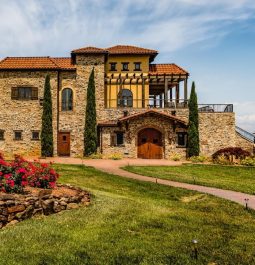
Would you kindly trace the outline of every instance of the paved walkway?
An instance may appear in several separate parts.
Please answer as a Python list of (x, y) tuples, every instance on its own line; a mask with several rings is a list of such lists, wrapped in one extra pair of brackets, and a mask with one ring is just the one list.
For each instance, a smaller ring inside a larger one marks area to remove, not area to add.
[(183, 164), (181, 162), (177, 162), (164, 160), (154, 160), (132, 159), (124, 159), (115, 161), (113, 160), (85, 160), (74, 158), (61, 158), (57, 157), (55, 158), (47, 159), (47, 162), (51, 161), (55, 163), (72, 164), (83, 164), (87, 166), (92, 166), (99, 170), (116, 175), (128, 178), (140, 180), (142, 181), (153, 182), (169, 186), (187, 189), (209, 194), (232, 201), (233, 201), (242, 205), (245, 205), (245, 199), (249, 199), (248, 204), (249, 208), (255, 209), (255, 196), (239, 192), (197, 185), (178, 182), (168, 180), (160, 179), (160, 176), (156, 176), (157, 172), (155, 172), (155, 177), (144, 176), (128, 172), (120, 168), (121, 167), (129, 165), (146, 166), (160, 166), (165, 165), (170, 166), (179, 165)]

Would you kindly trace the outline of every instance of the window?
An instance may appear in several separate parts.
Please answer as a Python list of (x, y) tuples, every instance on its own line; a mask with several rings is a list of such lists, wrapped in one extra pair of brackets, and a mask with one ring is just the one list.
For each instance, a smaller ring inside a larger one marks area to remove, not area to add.
[(186, 147), (187, 143), (187, 133), (185, 132), (181, 132), (177, 133), (177, 145), (180, 147)]
[(111, 146), (120, 146), (124, 144), (124, 133), (122, 132), (115, 132), (115, 133), (111, 135)]
[(129, 71), (128, 67), (129, 63), (128, 62), (124, 62), (123, 64), (122, 62), (122, 71)]
[(22, 140), (22, 131), (14, 131), (14, 140)]
[(118, 106), (121, 107), (132, 107), (133, 105), (133, 95), (131, 91), (131, 90), (126, 89), (122, 89), (119, 91), (118, 98)]
[(0, 140), (4, 140), (4, 130), (0, 130)]
[(141, 63), (139, 62), (135, 62), (134, 65), (135, 66), (134, 70), (137, 71), (141, 71)]
[(117, 71), (116, 67), (117, 63), (113, 62), (115, 63), (110, 63), (110, 71)]
[(29, 100), (37, 100), (38, 98), (38, 88), (34, 87), (14, 87), (12, 88), (11, 97), (12, 99)]
[(32, 131), (32, 140), (39, 140), (39, 131)]
[(73, 109), (73, 93), (71, 89), (69, 88), (65, 88), (64, 90), (63, 88), (62, 95), (62, 111), (72, 111)]
[(116, 140), (117, 145), (123, 145), (124, 143), (124, 136), (123, 132), (117, 132), (116, 134), (116, 138), (117, 142)]

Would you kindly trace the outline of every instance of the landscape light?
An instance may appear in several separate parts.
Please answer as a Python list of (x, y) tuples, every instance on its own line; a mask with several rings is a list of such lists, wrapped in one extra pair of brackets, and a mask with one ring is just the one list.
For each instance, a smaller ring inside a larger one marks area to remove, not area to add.
[(197, 247), (198, 241), (195, 239), (192, 240), (193, 246), (194, 257), (197, 261), (198, 257), (198, 248)]
[(247, 211), (248, 209), (248, 203), (249, 199), (247, 198), (243, 199), (245, 200), (245, 207)]

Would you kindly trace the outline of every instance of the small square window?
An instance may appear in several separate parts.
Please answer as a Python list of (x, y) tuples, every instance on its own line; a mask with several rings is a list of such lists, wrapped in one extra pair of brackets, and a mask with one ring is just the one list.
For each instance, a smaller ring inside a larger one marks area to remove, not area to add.
[(177, 133), (177, 145), (180, 147), (186, 147), (187, 143), (187, 133), (185, 132), (181, 132)]
[(135, 69), (133, 70), (137, 71), (141, 71), (141, 63), (140, 62), (136, 62), (134, 63)]
[(4, 131), (2, 130), (0, 130), (0, 140), (4, 140)]
[(124, 136), (123, 132), (117, 132), (116, 135), (117, 142), (116, 140), (117, 144), (118, 145), (123, 145), (124, 143)]
[(39, 136), (40, 137), (39, 131), (32, 131), (32, 140), (39, 140)]
[(124, 63), (122, 63), (122, 71), (129, 71), (128, 65), (130, 64), (126, 62)]
[(117, 63), (110, 63), (110, 71), (116, 71), (117, 70), (116, 67)]
[(14, 131), (14, 140), (22, 140), (22, 131)]

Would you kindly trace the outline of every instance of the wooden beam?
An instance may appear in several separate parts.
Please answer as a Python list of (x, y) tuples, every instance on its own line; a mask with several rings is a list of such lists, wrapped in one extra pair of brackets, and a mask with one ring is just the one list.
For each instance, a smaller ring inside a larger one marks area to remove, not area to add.
[(167, 107), (168, 103), (168, 80), (166, 77), (164, 80), (165, 84), (164, 99), (165, 102), (164, 107)]

